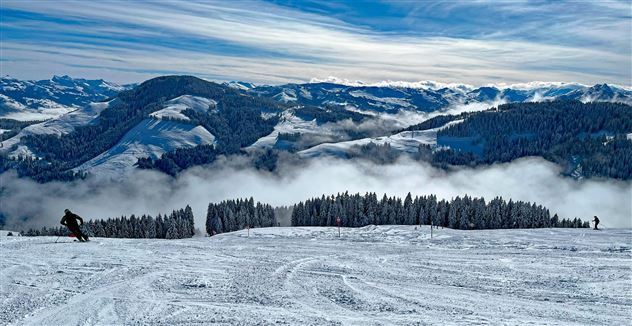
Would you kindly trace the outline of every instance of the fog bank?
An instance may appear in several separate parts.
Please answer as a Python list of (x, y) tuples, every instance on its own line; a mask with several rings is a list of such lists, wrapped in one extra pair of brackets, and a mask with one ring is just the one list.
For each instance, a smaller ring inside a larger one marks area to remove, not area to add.
[(508, 163), (476, 168), (465, 168), (449, 172), (434, 168), (424, 163), (403, 159), (392, 165), (376, 165), (369, 162), (319, 158), (300, 165), (280, 163), (277, 174), (243, 167), (223, 161), (210, 166), (189, 169), (175, 179), (155, 171), (137, 170), (121, 182), (106, 181), (95, 178), (69, 183), (38, 184), (28, 179), (18, 179), (13, 172), (1, 174), (0, 210), (7, 218), (7, 227), (15, 229), (57, 225), (65, 208), (69, 208), (85, 218), (106, 218), (124, 215), (165, 213), (191, 205), (196, 218), (196, 227), (203, 231), (207, 205), (211, 202), (252, 196), (255, 200), (275, 205), (290, 205), (310, 197), (347, 191), (351, 193), (376, 192), (380, 197), (383, 193), (404, 197), (409, 191), (414, 195), (436, 194), (440, 198), (448, 199), (466, 194), (489, 200), (496, 196), (534, 202), (545, 206), (562, 218), (578, 217), (587, 220), (597, 214), (606, 228), (632, 227), (632, 183), (608, 180), (587, 180), (579, 181), (559, 176), (560, 169), (555, 165), (540, 158), (527, 158)]

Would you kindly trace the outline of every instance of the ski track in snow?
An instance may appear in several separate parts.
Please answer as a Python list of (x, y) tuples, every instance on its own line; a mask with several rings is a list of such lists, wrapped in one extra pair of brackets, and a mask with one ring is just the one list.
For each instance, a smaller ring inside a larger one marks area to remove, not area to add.
[(412, 226), (370, 226), (357, 229), (342, 229), (342, 238), (338, 238), (336, 228), (318, 227), (251, 229), (249, 238), (245, 230), (211, 237), (178, 240), (112, 239), (94, 238), (90, 243), (76, 243), (65, 237), (55, 244), (55, 237), (1, 237), (0, 324), (17, 325), (173, 324), (197, 324), (384, 325), (438, 324), (445, 325), (481, 325), (485, 324), (626, 325), (632, 316), (632, 230), (613, 229), (598, 231), (578, 229), (494, 230), (481, 231), (435, 230), (435, 238), (429, 239), (429, 227), (417, 229)]

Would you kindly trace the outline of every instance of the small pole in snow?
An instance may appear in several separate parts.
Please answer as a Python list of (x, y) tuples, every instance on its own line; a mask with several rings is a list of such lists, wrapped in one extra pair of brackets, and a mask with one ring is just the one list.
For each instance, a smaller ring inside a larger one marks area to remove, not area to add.
[(430, 224), (431, 228), (431, 240), (433, 237), (433, 223), (432, 219)]
[(250, 227), (249, 225), (246, 225), (248, 237), (249, 237), (249, 233)]
[(341, 221), (340, 217), (337, 217), (336, 220), (336, 222), (338, 226), (338, 235), (340, 239), (340, 229)]

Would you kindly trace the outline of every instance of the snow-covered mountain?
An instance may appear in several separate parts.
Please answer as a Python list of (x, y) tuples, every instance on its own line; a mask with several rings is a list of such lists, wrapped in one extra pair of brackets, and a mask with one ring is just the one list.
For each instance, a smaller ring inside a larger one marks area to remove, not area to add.
[[(50, 80), (24, 81), (8, 78), (0, 78), (0, 117), (21, 120), (49, 119), (48, 121), (2, 131), (0, 151), (12, 157), (25, 156), (44, 158), (55, 152), (57, 163), (63, 162), (63, 171), (78, 171), (109, 175), (133, 169), (139, 158), (159, 159), (164, 153), (197, 146), (215, 144), (221, 153), (235, 153), (244, 148), (249, 154), (272, 148), (298, 153), (299, 157), (308, 158), (329, 155), (343, 157), (356, 148), (370, 143), (388, 145), (401, 152), (415, 152), (420, 145), (438, 146), (436, 136), (438, 125), (426, 130), (400, 132), (405, 128), (439, 115), (485, 110), (501, 103), (516, 102), (535, 102), (562, 99), (567, 100), (632, 103), (632, 91), (626, 87), (601, 84), (590, 86), (574, 83), (549, 83), (537, 82), (524, 84), (475, 86), (459, 84), (387, 82), (373, 84), (318, 82), (272, 86), (259, 86), (244, 82), (214, 83), (188, 76), (166, 76), (153, 79), (136, 86), (121, 86), (100, 80), (89, 80), (55, 76)], [(76, 130), (84, 130), (84, 136), (59, 141), (46, 135), (65, 136)], [(67, 151), (75, 146), (82, 146), (89, 156)], [(96, 138), (98, 147), (88, 145)]]
[[(89, 102), (83, 106), (46, 121), (28, 125), (18, 131), (8, 130), (12, 135), (4, 137), (0, 147), (0, 152), (11, 158), (28, 157), (54, 161), (61, 166), (54, 173), (73, 171), (115, 176), (122, 175), (134, 168), (139, 158), (159, 159), (164, 153), (184, 148), (215, 144), (219, 137), (223, 141), (218, 145), (224, 150), (236, 151), (235, 147), (246, 139), (254, 140), (272, 131), (271, 127), (262, 134), (257, 134), (256, 128), (265, 128), (266, 123), (257, 120), (267, 121), (265, 114), (274, 115), (278, 110), (278, 103), (269, 99), (261, 99), (229, 86), (210, 82), (189, 76), (169, 76), (152, 79), (130, 90), (124, 90), (107, 101)], [(235, 130), (239, 135), (232, 135)], [(84, 150), (77, 150), (78, 145)], [(214, 131), (208, 130), (211, 125)], [(241, 131), (242, 126), (246, 132)]]
[(122, 90), (128, 89), (134, 85), (120, 85), (99, 79), (97, 80), (77, 79), (67, 76), (55, 76), (50, 79), (37, 81), (31, 80), (20, 80), (8, 77), (0, 77), (0, 117), (18, 120), (42, 120), (60, 117), (66, 113), (84, 107), (92, 102), (102, 101), (114, 96)]
[[(142, 157), (159, 158), (162, 154), (179, 148), (210, 144), (214, 144), (215, 136), (202, 126), (196, 123), (191, 123), (189, 118), (182, 114), (182, 110), (191, 109), (201, 112), (215, 108), (216, 102), (211, 99), (187, 95), (183, 95), (165, 102), (161, 108), (152, 113), (145, 119), (141, 121), (125, 134), (114, 146), (75, 169), (77, 171), (114, 176), (124, 174), (132, 168), (138, 159)], [(47, 153), (35, 152), (21, 142), (22, 137), (36, 135), (65, 135), (80, 127), (96, 124), (100, 115), (105, 109), (116, 106), (120, 100), (116, 98), (106, 102), (94, 102), (54, 119), (28, 126), (23, 129), (15, 136), (2, 142), (2, 149), (8, 149), (9, 156), (16, 157), (21, 156), (42, 157)]]
[(594, 101), (617, 102), (632, 104), (632, 90), (626, 87), (603, 84), (588, 86), (576, 83), (550, 83), (538, 82), (509, 85), (490, 85), (479, 87), (475, 87), (465, 84), (446, 84), (431, 82), (408, 83), (404, 82), (387, 82), (371, 84), (347, 83), (340, 84), (336, 83), (317, 81), (312, 83), (300, 84), (290, 84), (275, 86), (262, 86), (250, 88), (249, 91), (261, 95), (271, 97), (279, 101), (287, 103), (296, 103), (319, 106), (334, 105), (352, 106), (360, 110), (380, 112), (396, 112), (400, 110), (410, 110), (426, 112), (430, 112), (446, 108), (452, 105), (499, 101), (508, 102), (526, 102), (561, 99), (588, 102)]

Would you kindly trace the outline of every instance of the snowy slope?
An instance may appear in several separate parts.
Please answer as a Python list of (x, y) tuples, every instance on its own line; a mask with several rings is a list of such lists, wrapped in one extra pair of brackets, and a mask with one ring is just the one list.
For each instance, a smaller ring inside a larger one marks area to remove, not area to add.
[(270, 134), (260, 138), (246, 149), (255, 149), (270, 148), (274, 147), (279, 133), (289, 134), (296, 133), (300, 133), (303, 135), (317, 135), (321, 137), (334, 136), (340, 134), (336, 130), (330, 129), (331, 125), (326, 124), (318, 125), (315, 119), (310, 121), (304, 120), (293, 114), (291, 110), (285, 110), (282, 114), (278, 124), (274, 128), (274, 129)]
[[(86, 125), (94, 122), (102, 111), (109, 107), (116, 99), (106, 102), (97, 102), (91, 103), (83, 108), (77, 109), (63, 115), (56, 119), (49, 120), (45, 122), (31, 125), (23, 129), (15, 136), (2, 142), (2, 150), (8, 150), (14, 145), (18, 144), (21, 138), (27, 135), (42, 134), (47, 134), (62, 135), (73, 131), (76, 127)], [(24, 146), (19, 146), (20, 148), (11, 155), (24, 154), (28, 154), (31, 152)]]
[(37, 101), (39, 105), (36, 109), (31, 108), (3, 94), (0, 94), (0, 116), (3, 118), (24, 121), (38, 121), (56, 118), (61, 116), (76, 109), (76, 108), (58, 104), (49, 100), (39, 99), (28, 99), (32, 102)]
[(353, 146), (364, 145), (371, 143), (382, 145), (389, 143), (392, 148), (407, 153), (417, 153), (420, 145), (437, 145), (437, 132), (442, 129), (454, 124), (462, 122), (462, 120), (457, 120), (449, 123), (442, 127), (419, 131), (406, 131), (390, 136), (366, 138), (356, 140), (333, 143), (324, 143), (299, 152), (298, 153), (301, 157), (310, 158), (325, 156), (345, 157), (350, 151)]
[(168, 118), (189, 121), (190, 119), (181, 112), (187, 109), (191, 109), (203, 113), (216, 106), (217, 102), (211, 99), (188, 95), (183, 95), (166, 102), (163, 109), (157, 111), (152, 113), (151, 116), (157, 118)]
[(74, 110), (84, 107), (91, 102), (103, 101), (114, 96), (121, 91), (131, 88), (134, 85), (119, 85), (102, 80), (89, 80), (78, 78), (72, 78), (68, 76), (55, 76), (50, 79), (37, 81), (33, 80), (20, 80), (8, 77), (0, 77), (0, 117), (18, 120), (42, 120), (56, 118)]
[(0, 278), (0, 324), (27, 325), (219, 324), (224, 325), (414, 325), (628, 325), (632, 302), (632, 273), (631, 230), (550, 229), (463, 231), (444, 229), (434, 230), (435, 239), (430, 240), (428, 227), (417, 229), (413, 226), (370, 226), (360, 229), (342, 229), (342, 238), (337, 238), (336, 228), (275, 228), (250, 230), (250, 237), (243, 231), (204, 238), (176, 240), (122, 239), (94, 239), (88, 243), (74, 243), (67, 237), (54, 244), (55, 237), (1, 237)]
[(178, 148), (209, 144), (213, 144), (215, 138), (205, 127), (158, 119), (145, 119), (131, 130), (112, 148), (80, 166), (76, 170), (85, 171), (96, 174), (115, 177), (123, 174), (131, 169), (140, 157), (147, 157), (158, 158), (164, 153)]

